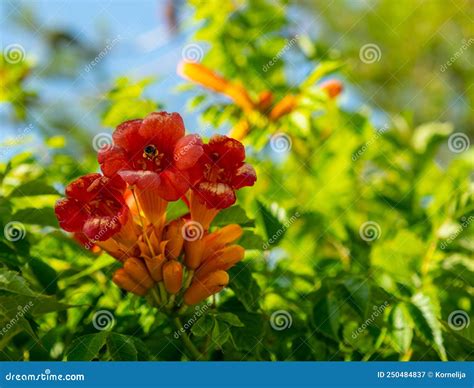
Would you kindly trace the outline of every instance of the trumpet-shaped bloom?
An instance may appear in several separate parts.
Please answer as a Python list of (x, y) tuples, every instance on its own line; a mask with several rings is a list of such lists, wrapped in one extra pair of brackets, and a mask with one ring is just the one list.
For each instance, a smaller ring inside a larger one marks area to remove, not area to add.
[(198, 135), (186, 135), (183, 120), (178, 113), (155, 112), (150, 114), (144, 119), (130, 120), (119, 125), (113, 135), (114, 145), (110, 147), (105, 147), (99, 151), (98, 159), (105, 176), (112, 176), (118, 174), (130, 185), (135, 186), (142, 190), (152, 190), (166, 201), (175, 201), (185, 194), (192, 182), (188, 170), (193, 167), (203, 153), (202, 142)]
[(110, 178), (105, 177), (100, 174), (92, 173), (81, 177), (69, 184), (66, 188), (66, 198), (58, 200), (55, 206), (55, 212), (61, 227), (65, 230), (71, 232), (81, 232), (89, 239), (93, 241), (104, 241), (110, 238), (121, 230), (122, 226), (126, 224), (129, 216), (129, 210), (123, 198), (123, 193), (126, 187), (125, 183), (120, 177)]
[(208, 208), (222, 209), (230, 206), (236, 202), (235, 190), (239, 189), (246, 186), (252, 186), (256, 180), (256, 174), (254, 169), (249, 163), (244, 163), (245, 155), (245, 150), (243, 145), (238, 141), (229, 137), (220, 135), (216, 135), (210, 138), (209, 144), (203, 145), (204, 153), (199, 160), (199, 166), (200, 172), (198, 182), (192, 187), (201, 202), (205, 204)]

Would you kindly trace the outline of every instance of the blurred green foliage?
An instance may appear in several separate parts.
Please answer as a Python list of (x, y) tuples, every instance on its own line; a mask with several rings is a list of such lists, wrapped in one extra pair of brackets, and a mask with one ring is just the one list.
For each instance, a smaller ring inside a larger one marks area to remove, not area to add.
[[(469, 176), (474, 164), (473, 152), (466, 146), (463, 152), (449, 152), (449, 161), (439, 161), (439, 151), (459, 129), (447, 123), (429, 120), (447, 104), (446, 100), (417, 111), (417, 118), (400, 112), (412, 91), (388, 85), (381, 105), (397, 113), (380, 128), (375, 128), (365, 113), (345, 111), (319, 90), (318, 81), (336, 71), (345, 62), (346, 48), (341, 50), (339, 61), (322, 60), (315, 54), (304, 60), (311, 70), (299, 86), (288, 76), (293, 67), (282, 57), (266, 70), (262, 70), (291, 39), (291, 26), (282, 3), (261, 1), (217, 1), (196, 2), (195, 17), (200, 26), (194, 38), (210, 45), (202, 63), (246, 87), (252, 98), (269, 89), (278, 101), (290, 92), (301, 95), (297, 109), (275, 122), (262, 113), (244, 113), (237, 106), (193, 86), (195, 94), (189, 105), (199, 113), (204, 125), (219, 129), (249, 119), (251, 129), (243, 141), (259, 177), (256, 186), (239, 192), (239, 205), (220, 214), (213, 225), (237, 222), (246, 230), (239, 243), (247, 249), (245, 260), (231, 270), (231, 285), (207, 308), (201, 305), (189, 318), (188, 332), (198, 347), (208, 346), (211, 360), (473, 360), (474, 325), (455, 325), (450, 317), (455, 312), (473, 320), (474, 270), (473, 266), (474, 192)], [(108, 255), (88, 252), (57, 227), (52, 208), (66, 184), (79, 175), (98, 169), (92, 150), (92, 136), (78, 129), (83, 138), (83, 158), (74, 157), (77, 138), (64, 135), (67, 131), (49, 126), (50, 134), (45, 136), (46, 157), (38, 150), (20, 153), (0, 166), (0, 240), (0, 360), (186, 360), (179, 336), (166, 315), (149, 307), (142, 298), (123, 293), (110, 279), (118, 264)], [(131, 81), (117, 76), (100, 111), (106, 128), (132, 117), (142, 117), (159, 106), (160, 96), (144, 97), (144, 90), (153, 80)], [(387, 56), (406, 51), (407, 41), (377, 29), (377, 38)], [(380, 2), (373, 5), (393, 14), (394, 27), (406, 11), (394, 3)], [(6, 94), (25, 95), (20, 76), (11, 75)], [(103, 332), (93, 324), (96, 316), (106, 310), (114, 317)], [(378, 80), (357, 67), (347, 62), (343, 71)], [(385, 60), (369, 71), (384, 72), (395, 63)], [(18, 74), (10, 64), (2, 61), (2, 74)], [(354, 34), (349, 39), (366, 43), (366, 39)], [(322, 21), (333, 22), (329, 11)], [(436, 1), (428, 9), (436, 15)], [(14, 104), (19, 100), (10, 96), (6, 100)], [(292, 55), (299, 48), (291, 47), (287, 54)], [(425, 124), (419, 124), (420, 117), (429, 118)], [(347, 16), (338, 13), (341, 25)], [(427, 100), (433, 92), (424, 89)], [(429, 55), (440, 55), (432, 47)], [(369, 22), (380, 23), (375, 15)], [(404, 74), (413, 81), (413, 73)], [(473, 77), (460, 71), (459, 76)]]

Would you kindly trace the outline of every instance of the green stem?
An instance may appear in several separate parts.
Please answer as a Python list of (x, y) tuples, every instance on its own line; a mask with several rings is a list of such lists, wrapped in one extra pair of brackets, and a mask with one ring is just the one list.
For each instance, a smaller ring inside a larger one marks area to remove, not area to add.
[(183, 326), (179, 317), (175, 317), (173, 321), (177, 329), (181, 334), (181, 337), (184, 344), (188, 350), (191, 354), (193, 360), (198, 360), (203, 358), (203, 356), (196, 347), (191, 340), (187, 334), (184, 330), (182, 331)]
[(175, 294), (171, 294), (169, 300), (169, 301), (166, 307), (169, 309), (171, 309), (174, 305), (175, 300), (176, 296)]
[(164, 304), (167, 304), (168, 301), (167, 294), (165, 287), (163, 282), (159, 282), (158, 284), (161, 297), (161, 300), (162, 298)]
[(158, 293), (156, 289), (155, 288), (151, 288), (150, 293), (152, 296), (158, 307), (161, 303), (161, 301)]
[(183, 290), (186, 290), (190, 285), (194, 275), (194, 271), (195, 270), (192, 269), (188, 270), (186, 280), (184, 285)]

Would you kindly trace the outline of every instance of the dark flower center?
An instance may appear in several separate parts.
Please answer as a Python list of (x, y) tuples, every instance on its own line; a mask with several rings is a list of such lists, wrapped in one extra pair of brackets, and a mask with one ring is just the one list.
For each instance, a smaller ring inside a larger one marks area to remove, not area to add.
[(151, 145), (147, 145), (144, 149), (144, 153), (143, 155), (145, 158), (152, 159), (158, 154), (158, 151), (155, 145), (149, 144)]

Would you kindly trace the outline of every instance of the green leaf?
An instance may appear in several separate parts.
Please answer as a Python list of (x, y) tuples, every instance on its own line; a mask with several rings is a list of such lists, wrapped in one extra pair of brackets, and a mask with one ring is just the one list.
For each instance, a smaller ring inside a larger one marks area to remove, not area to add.
[(434, 122), (421, 125), (415, 129), (412, 139), (412, 144), (415, 150), (419, 153), (424, 153), (431, 145), (437, 141), (439, 142), (446, 138), (453, 130), (453, 126), (447, 123)]
[(348, 302), (361, 317), (364, 318), (367, 311), (369, 300), (370, 287), (369, 283), (365, 280), (355, 279), (349, 279), (344, 281), (343, 285), (349, 294), (347, 300)]
[(49, 265), (38, 258), (33, 257), (29, 260), (28, 264), (36, 278), (43, 288), (46, 294), (54, 294), (57, 292), (58, 288), (57, 280), (58, 276), (57, 272)]
[(241, 350), (245, 350), (250, 351), (256, 348), (254, 347), (262, 337), (264, 333), (264, 326), (265, 322), (266, 322), (261, 314), (250, 313), (243, 311), (239, 313), (239, 317), (244, 327), (238, 327), (234, 326), (231, 328), (232, 332), (232, 337), (236, 347)]
[(221, 321), (215, 320), (211, 335), (211, 339), (213, 344), (218, 348), (222, 348), (222, 347), (231, 337), (231, 332), (229, 327), (226, 323)]
[(26, 182), (19, 186), (13, 189), (9, 196), (10, 197), (38, 196), (41, 195), (60, 195), (60, 193), (54, 188), (46, 183), (45, 183), (43, 179), (38, 179)]
[(242, 323), (237, 315), (230, 313), (226, 312), (224, 313), (218, 313), (216, 316), (217, 319), (221, 321), (225, 322), (232, 326), (239, 327), (244, 327), (244, 324)]
[(101, 332), (99, 333), (91, 334), (79, 337), (74, 340), (71, 344), (68, 350), (67, 355), (67, 361), (90, 361), (97, 357), (100, 351), (105, 345), (108, 334), (108, 332)]
[(0, 268), (0, 290), (8, 291), (13, 293), (30, 296), (34, 296), (35, 294), (30, 288), (25, 279), (17, 273), (13, 271), (10, 271), (4, 268)]
[(409, 351), (413, 337), (413, 323), (411, 319), (405, 304), (401, 303), (394, 306), (390, 312), (389, 319), (389, 323), (393, 340), (395, 347), (395, 349), (403, 355)]
[(252, 272), (246, 263), (241, 262), (229, 270), (230, 280), (230, 288), (235, 292), (236, 296), (242, 303), (248, 311), (253, 312), (259, 309), (260, 288), (252, 275)]
[(114, 333), (109, 333), (106, 340), (107, 348), (111, 357), (115, 361), (137, 361), (137, 350), (133, 341), (131, 337), (125, 335)]
[(202, 337), (210, 333), (214, 323), (214, 319), (209, 315), (204, 315), (192, 326), (191, 331), (195, 336)]
[(246, 213), (244, 209), (237, 205), (236, 205), (229, 208), (222, 210), (215, 218), (212, 224), (214, 226), (225, 226), (229, 224), (238, 224), (242, 226), (253, 226), (254, 222), (248, 218)]
[(242, 237), (239, 239), (237, 243), (246, 249), (251, 250), (253, 249), (258, 250), (262, 250), (264, 246), (264, 241), (260, 235), (258, 235), (251, 230), (244, 230)]
[(340, 69), (344, 65), (340, 62), (336, 61), (327, 61), (323, 62), (318, 66), (313, 71), (303, 82), (300, 87), (302, 89), (312, 86), (315, 83), (328, 74)]
[(335, 340), (339, 340), (340, 316), (340, 303), (332, 292), (327, 293), (327, 290), (319, 292), (319, 297), (313, 308), (313, 320), (316, 330), (321, 332)]
[(45, 207), (41, 208), (27, 208), (21, 209), (16, 212), (12, 215), (12, 219), (20, 222), (26, 224), (33, 224), (43, 226), (47, 226), (58, 227), (58, 222), (52, 207)]
[(408, 304), (408, 307), (415, 325), (415, 329), (419, 332), (424, 339), (434, 346), (442, 361), (446, 361), (447, 359), (442, 336), (441, 325), (436, 316), (433, 304), (428, 296), (418, 293), (412, 297), (412, 303)]
[(188, 213), (189, 211), (188, 207), (186, 205), (183, 201), (177, 201), (173, 202), (169, 202), (167, 207), (166, 214), (166, 221), (168, 222), (176, 219)]
[(48, 296), (31, 296), (17, 294), (13, 295), (4, 295), (0, 296), (0, 311), (4, 311), (8, 314), (15, 314), (22, 305), (24, 307), (31, 304), (31, 309), (28, 311), (34, 316), (38, 316), (50, 312), (59, 311), (67, 309), (69, 306), (60, 302), (58, 302), (56, 298)]
[(284, 215), (284, 211), (275, 204), (271, 208), (261, 202), (257, 200), (257, 205), (259, 213), (267, 239), (271, 245), (276, 245), (283, 237), (286, 231), (283, 223)]

